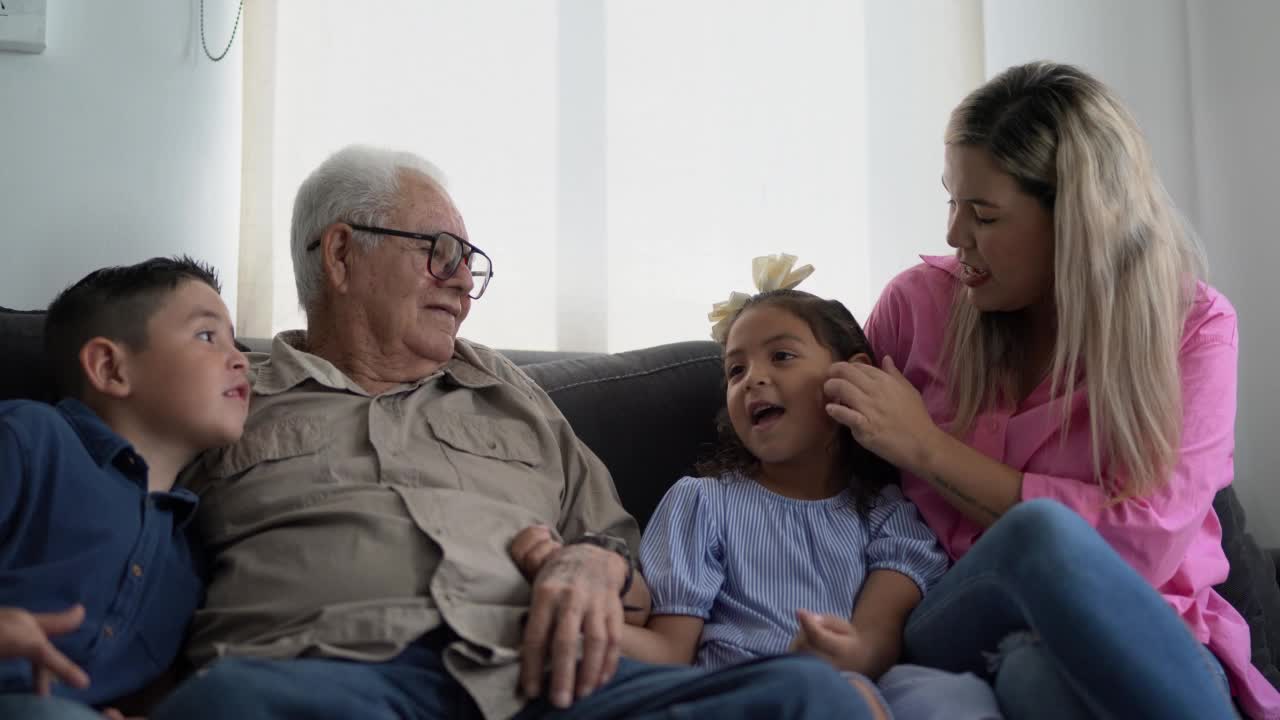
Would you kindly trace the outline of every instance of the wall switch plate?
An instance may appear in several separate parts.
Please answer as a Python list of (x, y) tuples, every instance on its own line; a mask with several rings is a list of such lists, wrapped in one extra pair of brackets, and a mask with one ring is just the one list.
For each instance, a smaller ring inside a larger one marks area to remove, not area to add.
[(0, 0), (0, 51), (7, 51), (31, 53), (42, 53), (46, 47), (46, 0)]

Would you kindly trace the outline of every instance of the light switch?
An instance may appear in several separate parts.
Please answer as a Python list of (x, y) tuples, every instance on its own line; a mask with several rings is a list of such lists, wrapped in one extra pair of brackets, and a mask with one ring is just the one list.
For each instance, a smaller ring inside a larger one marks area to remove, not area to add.
[(42, 53), (46, 46), (46, 0), (0, 0), (0, 51), (7, 51), (33, 53)]

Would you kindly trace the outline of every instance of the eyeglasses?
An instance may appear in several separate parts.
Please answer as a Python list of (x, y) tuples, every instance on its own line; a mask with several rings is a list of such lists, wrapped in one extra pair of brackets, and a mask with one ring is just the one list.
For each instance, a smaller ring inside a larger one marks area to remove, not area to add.
[[(427, 267), (430, 275), (444, 282), (452, 278), (460, 265), (465, 265), (473, 278), (473, 289), (469, 296), (477, 300), (483, 295), (493, 275), (492, 261), (484, 252), (470, 243), (450, 233), (423, 234), (372, 226), (348, 224), (354, 230), (376, 234), (407, 238), (424, 242), (429, 253)], [(317, 238), (305, 248), (309, 252), (319, 247), (321, 239)]]

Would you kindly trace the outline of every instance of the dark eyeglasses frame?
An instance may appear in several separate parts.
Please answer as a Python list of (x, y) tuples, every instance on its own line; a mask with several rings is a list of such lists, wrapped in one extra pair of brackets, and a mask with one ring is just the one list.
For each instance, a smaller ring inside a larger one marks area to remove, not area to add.
[[(476, 253), (482, 256), (489, 262), (489, 273), (482, 275), (472, 271), (472, 277), (483, 277), (483, 281), (468, 295), (473, 299), (479, 299), (484, 293), (493, 275), (493, 262), (490, 256), (468, 241), (448, 232), (429, 234), (417, 233), (374, 226), (346, 223), (354, 230), (376, 234), (407, 238), (427, 242), (429, 252), (427, 265), (429, 274), (442, 281), (448, 281), (458, 269), (456, 265), (452, 272), (443, 277), (432, 270), (432, 263), (430, 259), (434, 254), (435, 243), (440, 236), (448, 236), (460, 243), (463, 249), (458, 265), (466, 264), (470, 271), (470, 258)], [(309, 252), (319, 247), (321, 241), (318, 237), (304, 248)]]

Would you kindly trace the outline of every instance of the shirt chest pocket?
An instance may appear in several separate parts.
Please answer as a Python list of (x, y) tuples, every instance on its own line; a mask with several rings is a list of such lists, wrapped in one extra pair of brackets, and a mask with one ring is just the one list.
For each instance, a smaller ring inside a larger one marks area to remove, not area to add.
[(457, 460), (497, 461), (505, 463), (516, 463), (532, 468), (542, 464), (536, 434), (527, 424), (515, 420), (469, 415), (447, 411), (435, 411), (428, 418), (428, 424), (433, 435), (445, 446), (446, 452), (457, 465)]
[(208, 542), (215, 543), (237, 536), (305, 505), (315, 496), (332, 491), (335, 484), (329, 458), (333, 437), (329, 427), (313, 419), (296, 417), (258, 425), (247, 430), (238, 443), (222, 451), (209, 464), (203, 487), (192, 488), (202, 493), (202, 504), (199, 516), (201, 529)]
[(428, 419), (429, 430), (439, 442), (445, 456), (457, 473), (459, 487), (497, 501), (509, 503), (535, 512), (539, 517), (557, 517), (563, 483), (558, 481), (557, 464), (544, 455), (535, 429), (517, 420), (446, 412), (433, 412)]
[(239, 442), (221, 452), (212, 464), (210, 476), (215, 479), (232, 478), (263, 465), (291, 459), (318, 455), (330, 444), (330, 428), (315, 420), (301, 417), (289, 417), (274, 421), (269, 421), (246, 430)]

